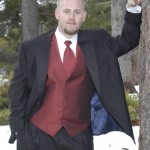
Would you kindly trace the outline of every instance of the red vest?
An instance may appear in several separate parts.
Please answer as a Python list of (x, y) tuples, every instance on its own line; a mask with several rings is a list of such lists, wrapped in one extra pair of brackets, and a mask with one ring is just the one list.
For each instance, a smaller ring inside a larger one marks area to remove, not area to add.
[(67, 78), (59, 53), (57, 44), (55, 36), (54, 37), (51, 44), (50, 50), (50, 55), (48, 71), (48, 76), (46, 84), (46, 90), (44, 99), (42, 104), (40, 108), (34, 115), (31, 119), (32, 123), (39, 128), (50, 135), (53, 136), (63, 127), (65, 128), (70, 136), (73, 136), (79, 133), (89, 126), (90, 122), (90, 116), (91, 106), (90, 102), (94, 87), (89, 73), (79, 46), (77, 46), (76, 65), (75, 63), (74, 70), (71, 75)]

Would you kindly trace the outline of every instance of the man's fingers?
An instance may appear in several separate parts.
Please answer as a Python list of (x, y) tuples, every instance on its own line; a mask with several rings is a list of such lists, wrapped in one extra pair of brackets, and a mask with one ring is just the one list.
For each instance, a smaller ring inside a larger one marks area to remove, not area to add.
[(128, 0), (128, 2), (127, 6), (130, 7), (131, 7), (141, 4), (142, 0)]
[(140, 4), (141, 4), (142, 0), (137, 0), (137, 3)]

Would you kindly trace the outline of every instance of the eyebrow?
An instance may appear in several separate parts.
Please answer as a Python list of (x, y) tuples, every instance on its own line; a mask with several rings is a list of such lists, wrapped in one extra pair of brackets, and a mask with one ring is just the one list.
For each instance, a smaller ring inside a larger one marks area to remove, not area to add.
[[(84, 11), (81, 9), (74, 9), (76, 10), (72, 10), (75, 11)], [(64, 9), (61, 10), (67, 10), (72, 11), (68, 8), (64, 8)]]

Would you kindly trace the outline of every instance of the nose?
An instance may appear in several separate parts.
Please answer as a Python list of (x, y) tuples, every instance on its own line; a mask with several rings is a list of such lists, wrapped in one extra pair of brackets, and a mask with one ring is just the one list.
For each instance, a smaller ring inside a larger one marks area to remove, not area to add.
[(74, 20), (73, 19), (75, 18), (75, 14), (74, 13), (70, 13), (70, 19)]

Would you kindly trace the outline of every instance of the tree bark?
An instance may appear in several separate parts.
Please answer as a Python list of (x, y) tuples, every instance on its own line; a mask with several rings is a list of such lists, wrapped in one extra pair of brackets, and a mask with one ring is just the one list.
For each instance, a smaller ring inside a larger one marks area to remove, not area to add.
[(150, 148), (150, 0), (145, 0), (143, 1), (142, 2), (142, 17), (143, 15), (142, 22), (141, 31), (140, 48), (140, 53), (139, 58), (140, 56), (139, 71), (140, 91), (140, 129), (139, 150), (149, 150)]
[(22, 0), (22, 18), (23, 34), (23, 40), (26, 40), (34, 37), (38, 35), (39, 33), (39, 29), (38, 14), (38, 5), (36, 0)]
[(121, 33), (121, 32), (124, 22), (125, 7), (127, 2), (127, 0), (111, 0), (111, 22), (112, 32), (112, 36), (115, 36)]

